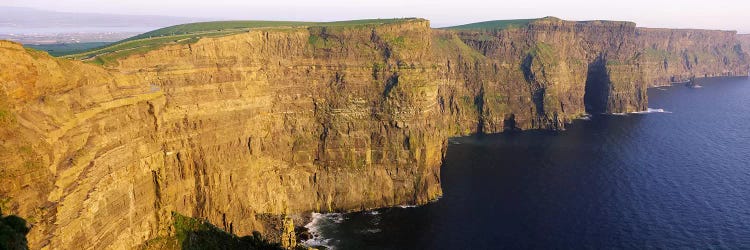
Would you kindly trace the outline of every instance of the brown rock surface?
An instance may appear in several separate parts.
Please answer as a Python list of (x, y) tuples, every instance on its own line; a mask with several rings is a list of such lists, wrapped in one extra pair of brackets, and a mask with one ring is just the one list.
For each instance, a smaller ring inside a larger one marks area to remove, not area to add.
[(646, 88), (690, 76), (747, 75), (746, 56), (733, 32), (641, 29), (628, 22), (570, 22), (546, 17), (525, 27), (494, 31), (431, 30), (426, 19), (376, 26), (259, 29), (237, 35), (202, 39), (193, 44), (172, 45), (121, 60), (116, 66), (107, 69), (24, 50), (19, 44), (0, 41), (0, 166), (0, 196), (3, 210), (20, 215), (34, 224), (28, 239), (32, 248), (129, 248), (156, 237), (170, 234), (171, 211), (205, 219), (233, 234), (248, 235), (255, 229), (280, 239), (281, 226), (265, 223), (264, 217), (311, 211), (349, 211), (403, 204), (423, 204), (440, 196), (440, 168), (448, 137), (479, 132), (492, 133), (512, 129), (563, 129), (565, 124), (589, 111), (626, 113), (647, 108)]
[(744, 52), (750, 54), (750, 34), (738, 34), (737, 37), (739, 41)]
[(637, 58), (643, 69), (644, 79), (649, 86), (658, 86), (687, 80), (693, 77), (707, 77), (747, 75), (747, 53), (750, 48), (742, 44), (742, 38), (732, 31), (696, 30), (681, 30), (659, 29), (639, 28), (637, 33), (640, 51)]

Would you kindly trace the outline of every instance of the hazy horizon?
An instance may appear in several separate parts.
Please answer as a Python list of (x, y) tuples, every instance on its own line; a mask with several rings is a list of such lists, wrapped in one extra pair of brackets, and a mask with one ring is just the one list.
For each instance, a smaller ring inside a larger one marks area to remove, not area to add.
[(238, 19), (253, 20), (288, 20), (327, 21), (374, 18), (419, 17), (431, 20), (433, 27), (440, 27), (492, 20), (537, 18), (547, 16), (553, 16), (568, 20), (609, 20), (632, 21), (642, 27), (665, 28), (682, 28), (736, 30), (740, 33), (750, 33), (750, 24), (744, 21), (746, 12), (750, 11), (750, 3), (740, 0), (728, 0), (711, 2), (692, 0), (676, 0), (660, 1), (634, 0), (623, 2), (613, 2), (577, 0), (564, 2), (549, 0), (540, 0), (508, 4), (475, 0), (452, 1), (444, 0), (419, 0), (411, 1), (383, 0), (376, 2), (335, 0), (321, 1), (281, 0), (257, 3), (238, 0), (215, 1), (177, 0), (151, 1), (143, 0), (131, 0), (127, 2), (112, 1), (76, 0), (55, 1), (45, 0), (10, 0), (2, 6), (35, 8), (41, 10), (78, 13), (93, 13), (127, 15), (152, 15), (222, 20)]

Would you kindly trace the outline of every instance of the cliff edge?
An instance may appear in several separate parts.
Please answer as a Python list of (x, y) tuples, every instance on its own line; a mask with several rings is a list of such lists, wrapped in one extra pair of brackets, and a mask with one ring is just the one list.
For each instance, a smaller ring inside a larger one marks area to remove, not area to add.
[(248, 235), (257, 230), (278, 241), (285, 217), (305, 212), (352, 211), (404, 204), (423, 204), (441, 196), (440, 165), (450, 136), (524, 129), (563, 129), (567, 123), (588, 113), (618, 113), (647, 109), (646, 88), (694, 77), (748, 75), (747, 56), (735, 32), (645, 29), (628, 22), (593, 21), (575, 22), (546, 18), (492, 28), (431, 29), (428, 20), (413, 19), (377, 24), (256, 28), (234, 34), (171, 44), (128, 55), (101, 66), (52, 57), (11, 42), (0, 41), (0, 161), (0, 203), (2, 211), (24, 217), (32, 226), (28, 236), (30, 248), (130, 248), (155, 238), (174, 234), (174, 213), (205, 219), (223, 230), (238, 235)]

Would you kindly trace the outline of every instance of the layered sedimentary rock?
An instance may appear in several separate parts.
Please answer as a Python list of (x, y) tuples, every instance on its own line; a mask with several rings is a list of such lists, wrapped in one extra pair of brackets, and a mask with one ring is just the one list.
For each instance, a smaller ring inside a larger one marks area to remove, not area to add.
[(741, 47), (745, 53), (750, 53), (750, 34), (738, 34), (737, 37), (741, 45)]
[(676, 82), (682, 82), (688, 80), (692, 77), (707, 77), (747, 75), (747, 55), (748, 47), (743, 46), (741, 38), (733, 31), (695, 30), (679, 30), (640, 28), (637, 31), (639, 53), (637, 58), (641, 64), (643, 69), (644, 79), (649, 86), (667, 85)]
[(462, 41), (481, 54), (482, 58), (469, 64), (466, 75), (477, 71), (481, 72), (477, 79), (481, 103), (480, 128), (486, 133), (500, 132), (509, 128), (532, 129), (538, 128), (551, 129), (563, 129), (565, 124), (589, 111), (599, 113), (628, 112), (646, 109), (646, 88), (637, 64), (628, 60), (638, 52), (634, 23), (624, 22), (569, 22), (554, 18), (546, 18), (531, 23), (527, 28), (492, 31), (462, 31), (457, 34)]
[(0, 42), (0, 166), (2, 210), (27, 218), (33, 226), (29, 238), (31, 248), (128, 248), (171, 233), (172, 212), (203, 218), (228, 231), (242, 236), (257, 230), (277, 237), (281, 227), (267, 220), (282, 221), (279, 215), (315, 211), (348, 211), (403, 204), (422, 204), (440, 196), (440, 167), (448, 136), (522, 129), (563, 129), (566, 123), (588, 112), (631, 112), (647, 108), (646, 88), (694, 76), (741, 75), (747, 73), (746, 55), (733, 32), (641, 29), (628, 22), (570, 22), (547, 17), (520, 28), (484, 31), (431, 30), (427, 20), (414, 19), (392, 24), (359, 26), (258, 29), (242, 34), (200, 40), (191, 44), (177, 44), (121, 59), (117, 65), (106, 68), (50, 57), (9, 42)]
[(644, 110), (647, 106), (646, 88), (687, 80), (694, 76), (702, 77), (747, 75), (747, 55), (738, 41), (736, 32), (724, 31), (655, 29), (641, 28), (630, 22), (596, 21), (572, 22), (550, 17), (531, 22), (528, 27), (516, 29), (469, 31), (460, 31), (456, 34), (464, 43), (480, 54), (480, 59), (471, 58), (469, 53), (463, 53), (457, 64), (466, 78), (474, 81), (467, 86), (481, 101), (478, 127), (486, 133), (500, 132), (510, 128), (532, 129), (539, 128), (561, 129), (568, 122), (585, 113), (623, 113)]

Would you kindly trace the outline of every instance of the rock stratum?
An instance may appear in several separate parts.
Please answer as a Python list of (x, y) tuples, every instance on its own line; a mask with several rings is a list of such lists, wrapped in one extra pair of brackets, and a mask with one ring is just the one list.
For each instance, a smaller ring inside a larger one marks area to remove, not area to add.
[(234, 35), (201, 39), (193, 43), (169, 45), (122, 59), (107, 67), (52, 57), (11, 42), (0, 41), (0, 200), (3, 212), (24, 217), (32, 227), (27, 239), (31, 249), (127, 249), (173, 233), (173, 212), (207, 220), (222, 229), (238, 235), (248, 235), (256, 230), (280, 240), (280, 216), (312, 212), (351, 211), (404, 204), (423, 204), (441, 196), (440, 167), (449, 136), (533, 129), (564, 129), (566, 124), (588, 113), (623, 113), (647, 109), (646, 88), (701, 77), (748, 75), (748, 58), (737, 32), (640, 28), (629, 22), (596, 21), (574, 22), (544, 17), (521, 27), (480, 30), (431, 29), (428, 20), (408, 19), (396, 23), (342, 27), (300, 27), (257, 29)]

